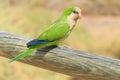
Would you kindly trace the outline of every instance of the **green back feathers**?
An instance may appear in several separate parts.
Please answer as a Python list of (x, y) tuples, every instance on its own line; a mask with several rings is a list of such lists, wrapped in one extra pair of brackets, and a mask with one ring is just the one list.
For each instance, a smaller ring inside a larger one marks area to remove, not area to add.
[(70, 7), (66, 9), (63, 13), (61, 17), (61, 18), (65, 18), (71, 14), (74, 10), (74, 7)]

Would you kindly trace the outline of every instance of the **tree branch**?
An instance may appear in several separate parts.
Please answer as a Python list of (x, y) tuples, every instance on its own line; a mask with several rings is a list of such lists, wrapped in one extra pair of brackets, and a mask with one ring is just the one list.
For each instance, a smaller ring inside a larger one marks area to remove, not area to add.
[[(115, 59), (106, 57), (100, 56), (93, 54), (72, 49), (66, 47), (62, 48), (55, 48), (50, 47), (42, 49), (41, 49), (31, 54), (25, 58), (21, 60), (18, 60), (24, 63), (28, 64), (42, 68), (50, 70), (61, 73), (69, 75), (75, 77), (79, 77), (85, 80), (120, 80), (120, 60)], [(26, 44), (30, 39), (19, 36), (12, 34), (4, 32), (0, 32), (0, 55), (2, 56), (10, 59), (14, 57), (20, 53), (27, 49)]]

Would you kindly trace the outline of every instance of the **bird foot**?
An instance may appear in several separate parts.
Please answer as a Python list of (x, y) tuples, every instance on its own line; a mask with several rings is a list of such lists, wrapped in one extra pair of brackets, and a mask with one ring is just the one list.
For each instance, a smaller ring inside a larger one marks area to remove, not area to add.
[(67, 45), (61, 45), (63, 46), (59, 46), (59, 48), (64, 49), (68, 47)]

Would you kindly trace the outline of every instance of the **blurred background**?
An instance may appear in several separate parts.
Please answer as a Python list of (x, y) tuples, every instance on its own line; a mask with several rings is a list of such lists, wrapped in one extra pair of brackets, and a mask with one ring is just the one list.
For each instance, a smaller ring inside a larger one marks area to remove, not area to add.
[[(35, 38), (41, 33), (42, 33), (45, 28), (57, 19), (58, 19), (63, 10), (71, 6), (77, 6), (81, 8), (82, 10), (82, 19), (78, 21), (78, 23), (76, 27), (72, 33), (64, 42), (64, 44), (75, 49), (76, 49), (97, 54), (116, 58), (120, 58), (120, 36), (119, 38), (120, 32), (120, 4), (119, 0), (0, 0), (0, 31), (4, 31), (9, 32), (26, 37), (31, 38)], [(81, 79), (73, 78), (69, 77), (69, 76), (57, 73), (43, 69), (32, 66), (17, 62), (9, 64), (8, 59), (1, 57), (0, 58), (0, 80), (51, 80), (79, 80)]]

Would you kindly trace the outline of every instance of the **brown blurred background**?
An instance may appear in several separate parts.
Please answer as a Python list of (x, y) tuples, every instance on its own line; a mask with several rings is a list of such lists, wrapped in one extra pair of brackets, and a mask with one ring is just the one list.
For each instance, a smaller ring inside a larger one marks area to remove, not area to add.
[[(120, 32), (120, 4), (119, 0), (0, 0), (0, 30), (3, 31), (10, 32), (19, 35), (31, 38), (36, 38), (46, 27), (57, 19), (63, 11), (66, 8), (70, 6), (79, 6), (82, 10), (82, 19), (78, 21), (78, 23), (76, 27), (72, 33), (64, 42), (64, 44), (73, 48), (76, 49), (93, 53), (97, 54), (116, 58), (120, 58), (120, 48), (119, 50), (120, 44), (120, 36), (119, 38)], [(17, 62), (13, 63), (8, 63), (8, 59), (1, 57), (0, 64), (0, 80), (51, 80), (72, 80), (72, 79), (72, 78), (66, 75), (61, 74), (39, 68)], [(74, 80), (80, 80), (78, 79), (73, 79)]]

